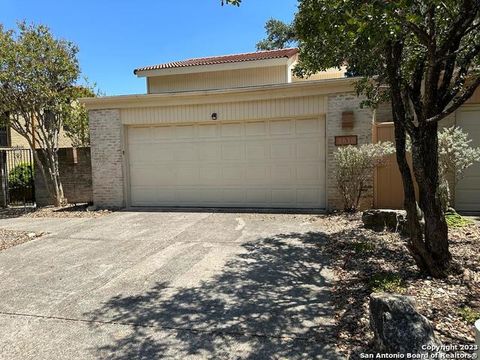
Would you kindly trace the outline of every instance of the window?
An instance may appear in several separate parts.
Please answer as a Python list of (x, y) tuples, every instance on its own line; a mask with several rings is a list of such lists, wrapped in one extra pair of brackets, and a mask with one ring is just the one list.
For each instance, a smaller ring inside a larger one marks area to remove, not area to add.
[(10, 146), (9, 141), (9, 130), (8, 126), (0, 126), (0, 147), (8, 147)]
[(10, 147), (10, 131), (7, 120), (8, 120), (9, 114), (7, 111), (6, 113), (0, 114), (0, 147)]

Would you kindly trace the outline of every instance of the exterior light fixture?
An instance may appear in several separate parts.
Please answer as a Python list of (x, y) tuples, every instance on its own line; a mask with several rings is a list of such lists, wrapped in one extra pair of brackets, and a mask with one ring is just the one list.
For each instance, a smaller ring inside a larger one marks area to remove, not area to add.
[(212, 121), (213, 120), (217, 120), (218, 118), (218, 117), (217, 113), (212, 113), (211, 116)]

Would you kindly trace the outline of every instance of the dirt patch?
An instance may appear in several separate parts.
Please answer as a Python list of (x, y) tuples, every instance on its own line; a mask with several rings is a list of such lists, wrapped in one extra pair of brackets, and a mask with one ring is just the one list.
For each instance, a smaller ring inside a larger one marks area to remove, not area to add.
[(322, 232), (328, 235), (324, 251), (332, 258), (332, 265), (338, 279), (334, 293), (336, 310), (337, 334), (337, 344), (340, 351), (353, 359), (359, 358), (359, 353), (371, 351), (372, 333), (369, 326), (369, 317), (368, 302), (370, 293), (374, 291), (396, 292), (412, 296), (416, 299), (417, 309), (432, 322), (441, 341), (446, 344), (474, 344), (474, 335), (472, 320), (480, 310), (480, 270), (479, 266), (480, 256), (480, 226), (476, 223), (460, 229), (450, 229), (450, 248), (455, 260), (465, 268), (465, 275), (441, 280), (430, 278), (419, 273), (407, 250), (405, 239), (394, 233), (378, 233), (363, 228), (360, 215), (333, 215), (314, 217), (311, 221), (318, 225)]
[(43, 233), (38, 233), (19, 231), (8, 230), (4, 229), (0, 229), (0, 252), (14, 246), (33, 240), (43, 235)]
[(0, 219), (19, 217), (44, 218), (94, 218), (108, 215), (113, 211), (109, 210), (90, 210), (88, 204), (83, 204), (79, 205), (69, 205), (62, 207), (49, 206), (38, 208), (9, 208), (0, 210)]

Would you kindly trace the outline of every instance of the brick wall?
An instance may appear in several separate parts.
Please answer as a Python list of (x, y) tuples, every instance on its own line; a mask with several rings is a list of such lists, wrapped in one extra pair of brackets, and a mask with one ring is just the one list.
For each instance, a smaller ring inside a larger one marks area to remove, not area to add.
[(93, 201), (96, 206), (103, 207), (121, 207), (125, 206), (124, 191), (123, 165), (123, 157), (122, 140), (123, 136), (122, 127), (119, 110), (94, 110), (89, 112), (89, 118), (91, 141), (91, 150), (93, 181)]
[[(76, 160), (72, 148), (61, 148), (58, 152), (59, 169), (65, 197), (69, 203), (87, 203), (92, 201), (92, 174), (90, 154), (90, 148), (80, 148), (76, 149)], [(43, 177), (37, 166), (35, 176), (35, 192), (36, 202), (38, 206), (50, 205), (54, 203), (46, 189)]]
[[(337, 189), (335, 178), (335, 172), (336, 166), (334, 158), (334, 153), (338, 148), (335, 144), (335, 136), (354, 135), (358, 135), (358, 145), (366, 144), (372, 142), (372, 124), (373, 114), (371, 110), (367, 108), (363, 109), (360, 108), (361, 98), (357, 97), (355, 93), (344, 93), (328, 96), (327, 124), (326, 127), (328, 155), (327, 156), (327, 209), (343, 209), (343, 203)], [(361, 201), (361, 208), (370, 208), (373, 204), (373, 175), (368, 189)], [(342, 129), (342, 112), (353, 111), (355, 120), (353, 129)]]

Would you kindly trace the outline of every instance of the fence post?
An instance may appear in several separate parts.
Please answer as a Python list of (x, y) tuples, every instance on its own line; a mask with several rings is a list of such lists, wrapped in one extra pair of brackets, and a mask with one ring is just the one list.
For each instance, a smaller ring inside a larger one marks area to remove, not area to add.
[(6, 160), (6, 151), (1, 149), (0, 154), (0, 182), (1, 186), (0, 193), (0, 207), (7, 207), (7, 183)]

